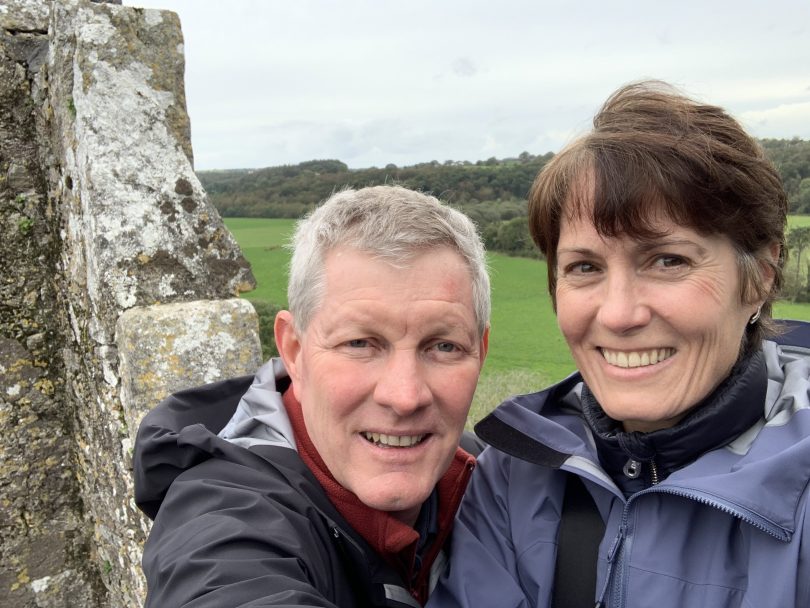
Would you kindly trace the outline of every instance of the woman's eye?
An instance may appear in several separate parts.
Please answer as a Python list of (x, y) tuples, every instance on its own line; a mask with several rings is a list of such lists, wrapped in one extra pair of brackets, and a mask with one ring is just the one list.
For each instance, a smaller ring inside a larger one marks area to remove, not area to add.
[(676, 268), (681, 266), (686, 265), (686, 260), (680, 256), (672, 255), (660, 255), (655, 260), (653, 264), (664, 268)]
[(588, 262), (578, 262), (567, 265), (564, 270), (565, 274), (589, 274), (597, 271), (598, 269), (595, 265)]

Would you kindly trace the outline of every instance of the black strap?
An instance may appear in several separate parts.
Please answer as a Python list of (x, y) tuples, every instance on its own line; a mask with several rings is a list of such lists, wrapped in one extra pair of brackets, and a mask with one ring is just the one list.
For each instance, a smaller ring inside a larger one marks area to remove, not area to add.
[(558, 536), (558, 544), (552, 604), (553, 608), (593, 608), (595, 603), (596, 583), (596, 569), (599, 544), (604, 534), (605, 526), (592, 497), (578, 475), (569, 474), (566, 483), (562, 514)]

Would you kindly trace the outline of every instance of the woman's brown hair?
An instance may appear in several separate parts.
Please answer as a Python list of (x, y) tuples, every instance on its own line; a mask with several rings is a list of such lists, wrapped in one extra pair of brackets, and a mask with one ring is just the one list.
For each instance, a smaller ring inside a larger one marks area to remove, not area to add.
[[(554, 300), (556, 281), (556, 252), (563, 214), (589, 213), (597, 232), (606, 238), (621, 235), (644, 240), (660, 236), (653, 225), (661, 214), (704, 235), (721, 234), (730, 239), (737, 252), (742, 302), (749, 303), (764, 299), (760, 319), (748, 328), (748, 345), (755, 345), (772, 331), (771, 306), (781, 285), (784, 254), (774, 261), (770, 254), (775, 243), (783, 252), (788, 201), (779, 175), (758, 144), (723, 108), (694, 101), (659, 80), (628, 84), (611, 95), (593, 119), (594, 129), (560, 151), (539, 173), (529, 195), (529, 226), (532, 237), (548, 261), (548, 286)], [(763, 269), (770, 268), (774, 279), (769, 292), (762, 283)], [(591, 181), (592, 188), (584, 187), (586, 180)]]

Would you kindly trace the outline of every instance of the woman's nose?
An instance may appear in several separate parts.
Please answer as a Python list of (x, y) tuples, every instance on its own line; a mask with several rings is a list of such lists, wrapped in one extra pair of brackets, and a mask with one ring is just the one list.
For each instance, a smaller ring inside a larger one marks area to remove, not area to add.
[(601, 295), (602, 301), (598, 303), (599, 308), (598, 317), (600, 323), (612, 331), (620, 334), (648, 324), (651, 317), (651, 311), (644, 298), (644, 290), (639, 278), (630, 273), (614, 273), (607, 277)]

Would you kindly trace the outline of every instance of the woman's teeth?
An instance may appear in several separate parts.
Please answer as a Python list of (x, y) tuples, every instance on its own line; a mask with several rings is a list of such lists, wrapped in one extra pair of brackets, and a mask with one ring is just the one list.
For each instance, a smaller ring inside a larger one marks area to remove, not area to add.
[(607, 362), (612, 365), (624, 368), (636, 368), (656, 364), (672, 356), (675, 351), (673, 348), (663, 348), (640, 351), (611, 351), (603, 348), (601, 351)]

